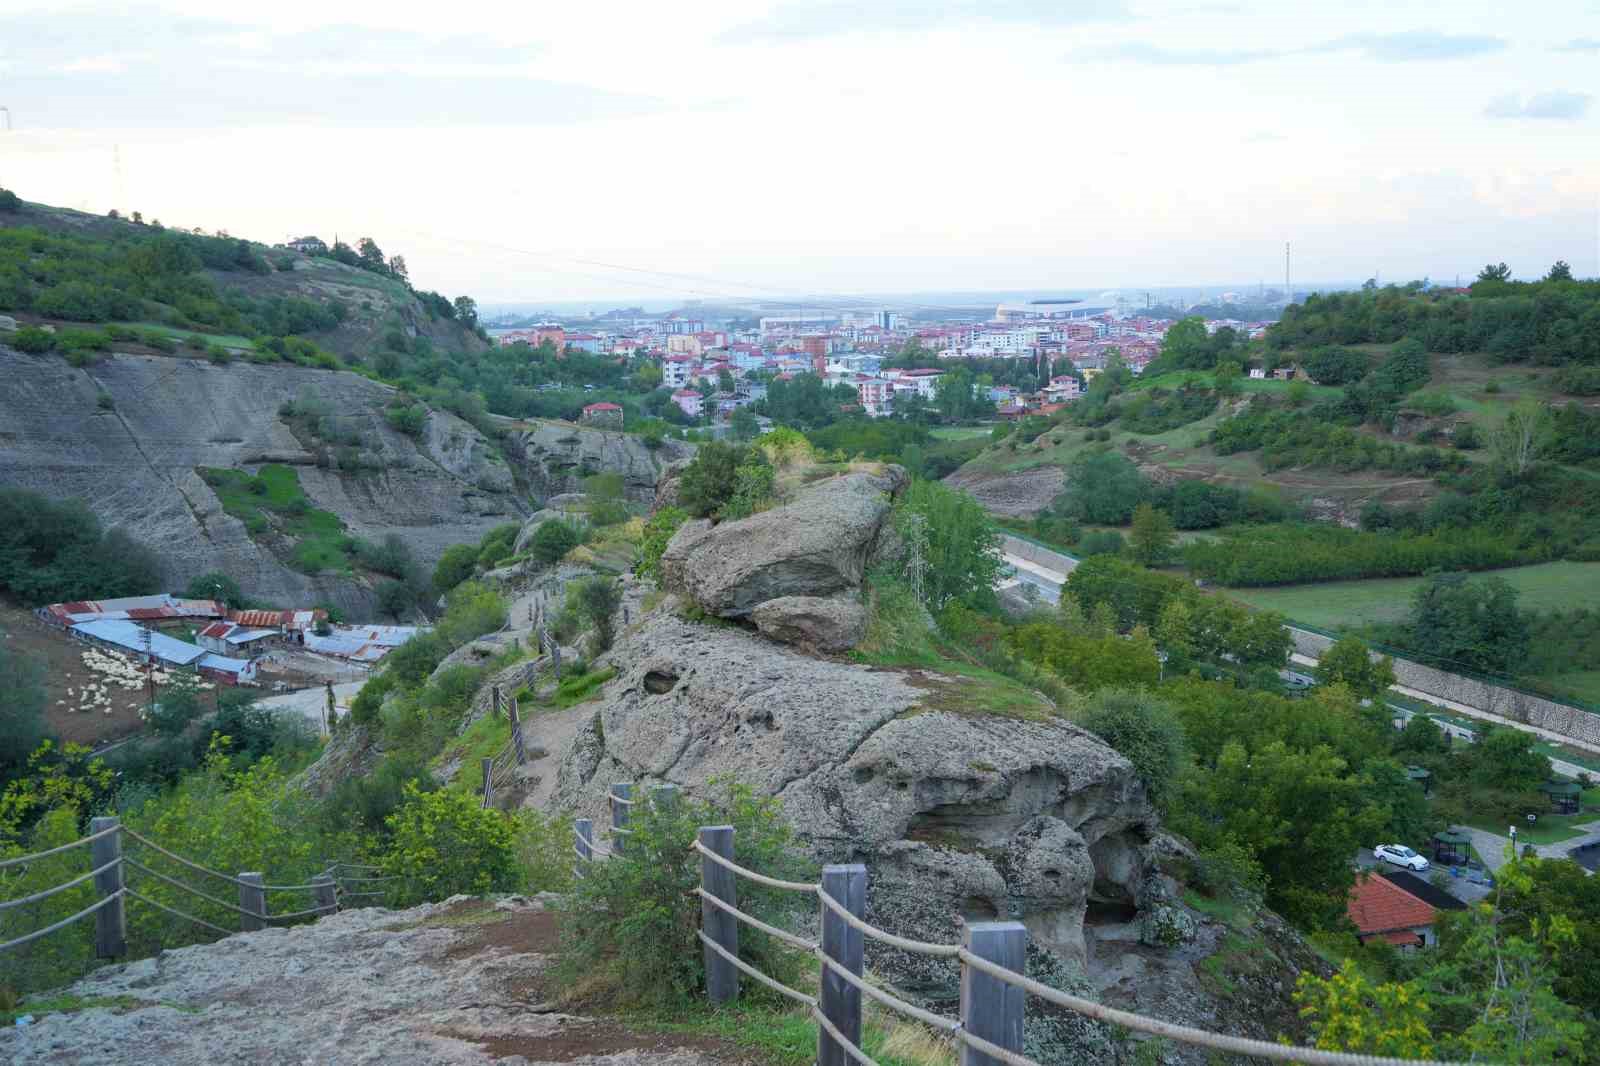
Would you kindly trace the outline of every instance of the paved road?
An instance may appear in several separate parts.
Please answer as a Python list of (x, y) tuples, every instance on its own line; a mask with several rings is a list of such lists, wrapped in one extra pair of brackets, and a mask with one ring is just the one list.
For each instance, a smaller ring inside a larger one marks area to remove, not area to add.
[[(321, 729), (326, 701), (326, 690), (322, 687), (314, 687), (286, 694), (264, 698), (258, 701), (259, 706), (284, 714), (294, 713), (303, 716), (314, 728)], [(349, 682), (334, 686), (335, 700), (341, 716), (348, 712), (348, 704), (365, 682)]]

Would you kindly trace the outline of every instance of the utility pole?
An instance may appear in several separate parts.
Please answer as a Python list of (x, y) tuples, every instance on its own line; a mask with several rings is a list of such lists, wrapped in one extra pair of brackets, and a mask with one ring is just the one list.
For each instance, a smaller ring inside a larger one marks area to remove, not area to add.
[(1290, 242), (1286, 242), (1285, 247), (1285, 295), (1286, 305), (1293, 302), (1292, 294), (1291, 273), (1291, 246)]
[(155, 687), (153, 679), (153, 657), (151, 651), (151, 631), (146, 627), (141, 627), (141, 634), (140, 641), (145, 659), (147, 680), (147, 701), (153, 709), (155, 701)]

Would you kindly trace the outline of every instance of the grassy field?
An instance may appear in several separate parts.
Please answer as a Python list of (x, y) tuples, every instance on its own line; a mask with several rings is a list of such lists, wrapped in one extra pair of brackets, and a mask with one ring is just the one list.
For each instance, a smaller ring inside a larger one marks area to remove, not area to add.
[(992, 431), (991, 427), (981, 426), (972, 426), (970, 427), (941, 427), (935, 428), (930, 431), (934, 438), (944, 440), (965, 440), (990, 437)]
[(218, 496), (226, 513), (242, 521), (253, 536), (276, 533), (290, 540), (293, 565), (307, 574), (327, 571), (350, 572), (351, 568), (348, 552), (352, 542), (338, 517), (330, 512), (313, 508), (301, 488), (296, 471), (290, 466), (267, 464), (256, 477), (237, 469), (202, 468), (198, 471)]
[[(1288, 586), (1229, 590), (1229, 596), (1256, 607), (1277, 610), (1292, 619), (1329, 630), (1402, 620), (1408, 612), (1414, 591), (1429, 579), (1422, 577), (1377, 579)], [(1580, 604), (1600, 602), (1600, 564), (1563, 561), (1487, 572), (1506, 581), (1520, 593), (1519, 604), (1525, 610), (1564, 610)]]
[(253, 348), (253, 342), (243, 336), (214, 334), (174, 327), (158, 323), (146, 322), (114, 323), (147, 332), (165, 335), (181, 343), (187, 342), (191, 337), (198, 337), (207, 342), (214, 343), (229, 349), (248, 350)]

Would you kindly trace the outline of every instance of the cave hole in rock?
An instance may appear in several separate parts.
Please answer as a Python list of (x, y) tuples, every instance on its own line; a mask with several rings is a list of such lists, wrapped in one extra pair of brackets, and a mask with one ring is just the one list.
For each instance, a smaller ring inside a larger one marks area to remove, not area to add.
[(963, 920), (967, 922), (984, 921), (994, 921), (999, 919), (999, 910), (992, 901), (974, 896), (963, 901), (961, 911)]
[(1087, 901), (1083, 921), (1084, 926), (1103, 926), (1127, 924), (1137, 919), (1139, 910), (1133, 903), (1119, 900), (1106, 900), (1091, 896)]
[(666, 671), (650, 670), (643, 677), (643, 687), (647, 693), (659, 695), (669, 693), (677, 684), (679, 680), (677, 675)]

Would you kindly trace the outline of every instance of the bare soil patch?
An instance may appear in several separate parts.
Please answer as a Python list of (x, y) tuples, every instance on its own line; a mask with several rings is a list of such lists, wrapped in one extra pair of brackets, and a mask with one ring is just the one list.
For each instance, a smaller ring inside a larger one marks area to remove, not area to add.
[(568, 1062), (599, 1056), (633, 1053), (665, 1055), (688, 1052), (706, 1060), (729, 1064), (753, 1064), (762, 1061), (747, 1049), (716, 1037), (674, 1033), (668, 1034), (635, 1031), (606, 1021), (574, 1019), (555, 1033), (538, 1037), (514, 1036), (483, 1038), (467, 1037), (495, 1058), (519, 1055), (533, 1062)]
[(43, 666), (46, 698), (45, 719), (48, 731), (68, 742), (91, 746), (111, 741), (140, 731), (143, 727), (137, 711), (144, 701), (144, 690), (124, 690), (117, 686), (109, 686), (110, 707), (94, 711), (77, 711), (79, 700), (68, 694), (67, 689), (81, 690), (85, 683), (100, 678), (83, 664), (81, 656), (88, 646), (43, 623), (28, 609), (0, 601), (0, 628), (7, 649), (22, 657), (34, 660)]

